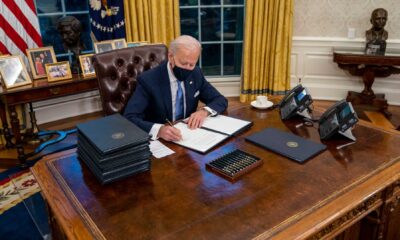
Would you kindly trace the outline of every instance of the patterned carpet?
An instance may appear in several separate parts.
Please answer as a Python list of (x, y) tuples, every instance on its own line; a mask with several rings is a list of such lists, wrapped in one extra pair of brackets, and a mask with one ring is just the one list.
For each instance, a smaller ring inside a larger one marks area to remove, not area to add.
[(41, 195), (39, 186), (34, 177), (29, 170), (24, 170), (22, 171), (17, 167), (8, 170), (0, 174), (0, 239), (14, 240), (15, 239), (21, 240), (22, 239), (50, 239), (50, 232), (47, 211), (45, 203)]
[(0, 215), (11, 208), (20, 203), (25, 199), (40, 191), (40, 189), (34, 177), (29, 170), (25, 170), (14, 174), (0, 181)]
[[(34, 177), (29, 170), (22, 170), (18, 167), (15, 167), (0, 173), (0, 239), (15, 240), (30, 239), (51, 239), (48, 218), (47, 207), (40, 193), (40, 188)], [(62, 141), (47, 147), (40, 153), (36, 159), (28, 161), (28, 165), (31, 167), (44, 156), (53, 153), (69, 149), (76, 147), (76, 134), (70, 134)]]

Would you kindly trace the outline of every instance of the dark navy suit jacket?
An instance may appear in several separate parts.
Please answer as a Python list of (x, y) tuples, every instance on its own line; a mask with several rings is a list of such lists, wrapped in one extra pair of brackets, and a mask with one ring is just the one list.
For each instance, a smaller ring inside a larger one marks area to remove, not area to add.
[[(166, 119), (172, 120), (172, 101), (170, 83), (167, 67), (168, 62), (163, 62), (157, 67), (142, 73), (137, 79), (137, 83), (135, 92), (129, 100), (124, 111), (124, 116), (129, 120), (144, 130), (148, 132), (150, 131), (154, 123), (158, 123), (162, 124), (166, 123)], [(197, 110), (199, 100), (218, 113), (223, 112), (227, 107), (227, 99), (219, 93), (204, 77), (200, 68), (196, 66), (192, 74), (184, 83), (185, 89), (186, 111), (185, 118)]]

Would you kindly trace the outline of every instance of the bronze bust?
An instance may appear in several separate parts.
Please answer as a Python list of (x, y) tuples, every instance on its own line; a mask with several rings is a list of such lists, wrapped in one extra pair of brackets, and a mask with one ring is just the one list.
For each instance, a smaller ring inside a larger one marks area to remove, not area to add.
[(70, 50), (74, 56), (71, 65), (71, 69), (73, 73), (79, 73), (79, 64), (77, 64), (77, 56), (79, 56), (81, 52), (84, 48), (84, 46), (81, 40), (82, 25), (80, 21), (76, 17), (70, 16), (66, 16), (59, 19), (57, 23), (57, 29), (62, 39), (64, 48), (66, 50)]
[(64, 49), (69, 50), (75, 54), (75, 55), (79, 55), (82, 49), (84, 48), (82, 43), (80, 37), (82, 30), (82, 26), (79, 20), (76, 18), (72, 16), (67, 16), (60, 18), (57, 23), (57, 29), (60, 34), (63, 41)]
[(383, 28), (386, 24), (388, 16), (388, 14), (386, 10), (382, 8), (377, 8), (372, 12), (370, 21), (373, 26), (368, 30), (366, 32), (366, 43), (367, 41), (365, 52), (367, 53), (365, 54), (384, 55), (384, 54), (386, 47), (386, 41), (388, 37), (388, 32)]

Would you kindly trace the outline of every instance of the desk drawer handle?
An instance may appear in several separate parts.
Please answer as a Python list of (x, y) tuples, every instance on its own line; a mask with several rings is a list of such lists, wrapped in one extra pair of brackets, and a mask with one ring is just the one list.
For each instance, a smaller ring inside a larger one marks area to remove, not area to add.
[(60, 88), (52, 88), (54, 89), (50, 89), (50, 92), (54, 95), (56, 95), (60, 93)]

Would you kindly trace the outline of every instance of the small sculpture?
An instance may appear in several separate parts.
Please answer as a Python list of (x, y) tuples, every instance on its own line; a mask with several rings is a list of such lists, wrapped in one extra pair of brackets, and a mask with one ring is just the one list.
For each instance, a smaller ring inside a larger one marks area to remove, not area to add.
[(388, 37), (388, 33), (384, 28), (385, 24), (386, 25), (388, 14), (386, 10), (382, 8), (377, 8), (372, 12), (370, 21), (373, 26), (368, 30), (366, 32), (366, 45), (365, 52), (366, 54), (379, 55), (384, 55), (386, 48), (386, 40)]
[(78, 57), (84, 48), (83, 44), (80, 37), (82, 30), (82, 25), (80, 21), (76, 18), (72, 16), (66, 16), (59, 19), (57, 23), (57, 29), (60, 34), (63, 41), (63, 45), (65, 50), (70, 50), (74, 56), (71, 64), (71, 68), (73, 73), (79, 73), (79, 65), (77, 62)]

